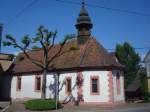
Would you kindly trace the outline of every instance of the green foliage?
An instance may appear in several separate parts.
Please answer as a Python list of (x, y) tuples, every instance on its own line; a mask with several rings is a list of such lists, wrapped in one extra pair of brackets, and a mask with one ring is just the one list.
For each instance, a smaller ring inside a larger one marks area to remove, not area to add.
[[(35, 100), (30, 100), (25, 103), (25, 107), (30, 110), (52, 110), (56, 108), (56, 104), (54, 100), (44, 99), (46, 100), (40, 99), (33, 99)], [(60, 108), (63, 107), (60, 105), (62, 104), (58, 102), (57, 104), (59, 109)]]
[(146, 99), (148, 95), (148, 86), (146, 73), (146, 69), (144, 68), (140, 68), (138, 72), (138, 73), (140, 80), (140, 88), (141, 96), (145, 97), (143, 98)]
[(33, 50), (39, 49), (39, 47), (35, 45), (33, 46), (32, 47)]
[(12, 59), (16, 56), (14, 54), (10, 54), (7, 56), (11, 59)]
[(31, 41), (28, 35), (27, 35), (23, 37), (21, 42), (24, 44), (27, 44), (27, 46), (30, 42)]
[(79, 46), (77, 44), (73, 44), (70, 49), (71, 50), (79, 50)]
[(15, 38), (13, 38), (9, 33), (7, 36), (6, 34), (6, 39), (8, 39), (10, 41), (15, 43), (16, 42)]
[(74, 34), (70, 34), (66, 35), (63, 41), (59, 43), (62, 45), (63, 45), (68, 41), (76, 37), (75, 36)]
[(4, 41), (3, 44), (3, 46), (11, 46), (13, 44), (10, 42)]
[(125, 75), (124, 73), (125, 79), (125, 87), (127, 87), (135, 78), (138, 71), (140, 67), (139, 63), (140, 61), (140, 56), (136, 53), (134, 49), (129, 43), (126, 42), (122, 45), (118, 44), (116, 47), (116, 55), (120, 63), (124, 65), (125, 67), (124, 71)]

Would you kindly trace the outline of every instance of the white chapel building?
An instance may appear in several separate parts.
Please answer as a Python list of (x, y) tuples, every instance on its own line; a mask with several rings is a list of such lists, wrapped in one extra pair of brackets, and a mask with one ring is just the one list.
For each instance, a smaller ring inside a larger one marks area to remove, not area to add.
[[(113, 104), (123, 102), (125, 101), (124, 86), (124, 82), (123, 67), (118, 61), (114, 54), (109, 53), (91, 34), (91, 30), (93, 25), (84, 4), (83, 5), (77, 19), (77, 22), (75, 26), (77, 30), (77, 37), (71, 40), (66, 43), (63, 50), (67, 50), (74, 46), (78, 46), (78, 49), (67, 52), (55, 58), (52, 62), (54, 68), (49, 68), (49, 72), (47, 73), (46, 94), (46, 98), (51, 99), (55, 98), (55, 94), (56, 90), (55, 89), (56, 85), (55, 81), (55, 77), (59, 72), (59, 100), (65, 103), (72, 102), (75, 100), (79, 99), (80, 103), (85, 104)], [(25, 58), (24, 60), (20, 61), (14, 61), (13, 75), (11, 83), (11, 97), (13, 100), (18, 99), (22, 99), (41, 98), (42, 73), (42, 70), (38, 67)], [(38, 50), (34, 50), (28, 53), (31, 57), (38, 60), (42, 60), (43, 53), (42, 52), (42, 48)], [(58, 44), (53, 46), (53, 47), (49, 52), (49, 56), (52, 57), (59, 52), (60, 45)], [(19, 57), (20, 53), (18, 56)]]

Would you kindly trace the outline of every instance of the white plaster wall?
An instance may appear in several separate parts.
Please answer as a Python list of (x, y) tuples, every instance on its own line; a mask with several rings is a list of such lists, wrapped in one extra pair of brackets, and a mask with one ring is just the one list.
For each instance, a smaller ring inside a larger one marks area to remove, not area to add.
[[(77, 74), (75, 72), (71, 73), (72, 72), (66, 72), (68, 73), (64, 73), (60, 74), (59, 81), (60, 85), (59, 86), (60, 93), (59, 91), (59, 100), (61, 100), (61, 101), (66, 99), (66, 98), (70, 97), (70, 94), (68, 97), (68, 94), (66, 94), (65, 89), (65, 83), (66, 77), (70, 77), (72, 82), (72, 97), (76, 98), (77, 97), (77, 93), (76, 78)], [(46, 94), (47, 98), (54, 98), (55, 96), (54, 97), (55, 87), (55, 79), (54, 75), (56, 74), (52, 73), (54, 74), (48, 74), (47, 77), (47, 87), (46, 92), (47, 90)]]
[(55, 90), (54, 92), (55, 88), (55, 83), (54, 74), (48, 74), (47, 77), (46, 92), (46, 98), (51, 98), (52, 100), (55, 96), (54, 97), (55, 92), (54, 94)]
[[(108, 90), (109, 92), (108, 82), (109, 84), (108, 79), (108, 71), (84, 71), (82, 72), (84, 81), (83, 82), (83, 94), (84, 102), (108, 102), (109, 100), (109, 94)], [(65, 91), (65, 83), (64, 83), (66, 79), (66, 77), (71, 77), (72, 85), (72, 97), (75, 99), (77, 99), (77, 90), (78, 92), (76, 82), (77, 73), (75, 72), (66, 72), (68, 73), (64, 73), (60, 74), (59, 83), (60, 81), (59, 90), (60, 88), (59, 96), (59, 100), (64, 101), (62, 100), (69, 99), (71, 96), (70, 95), (68, 96)], [(100, 83), (99, 87), (100, 93), (99, 95), (91, 95), (90, 92), (90, 77), (92, 76), (99, 76), (99, 85)], [(50, 74), (48, 75), (47, 76), (47, 98), (54, 98), (54, 94), (53, 93), (55, 92), (51, 92), (55, 89), (55, 85), (54, 74)]]
[(13, 77), (11, 87), (11, 98), (15, 99), (18, 98), (40, 98), (41, 97), (41, 93), (36, 91), (35, 90), (34, 86), (35, 88), (35, 75), (27, 75), (25, 76), (21, 76), (21, 90), (20, 91), (16, 91), (17, 77), (15, 76)]
[[(109, 84), (108, 79), (108, 71), (84, 71), (83, 74), (84, 80), (83, 87), (83, 91), (84, 101), (87, 102), (103, 102), (101, 103), (105, 102), (108, 102), (109, 100), (109, 91), (108, 93), (109, 89), (108, 84)], [(90, 77), (92, 76), (99, 76), (99, 85), (100, 83), (99, 87), (100, 93), (99, 95), (91, 95), (90, 92)]]
[[(108, 78), (109, 80), (108, 73), (110, 72), (106, 71), (84, 71), (82, 72), (84, 81), (83, 82), (83, 94), (84, 102), (108, 102), (109, 100), (109, 86)], [(13, 99), (18, 98), (39, 98), (41, 97), (41, 93), (34, 90), (35, 85), (35, 75), (25, 75), (27, 76), (22, 76), (22, 87), (21, 91), (16, 91), (16, 87), (17, 77), (15, 76), (13, 77), (11, 87), (11, 96)], [(63, 72), (65, 73), (61, 73), (59, 79), (60, 84), (59, 87), (60, 90), (59, 95), (59, 100), (65, 100), (68, 96), (65, 91), (65, 83), (66, 77), (71, 77), (72, 85), (72, 97), (76, 99), (77, 99), (77, 88), (76, 81), (77, 73), (75, 72)], [(47, 76), (46, 93), (46, 97), (48, 98), (52, 98), (52, 100), (55, 96), (54, 97), (55, 89), (55, 82), (54, 75), (57, 75), (54, 73), (49, 73)], [(117, 71), (113, 71), (114, 97), (114, 101), (119, 101), (124, 100), (124, 80), (122, 75), (121, 77), (121, 94), (119, 95), (117, 95), (116, 90), (116, 77), (115, 75)], [(99, 76), (99, 86), (100, 94), (98, 95), (91, 95), (90, 92), (90, 77), (92, 76)]]
[[(124, 77), (122, 72), (118, 70), (114, 70), (113, 73), (113, 80), (114, 94), (114, 99), (115, 103), (117, 101), (124, 101), (125, 100), (124, 93)], [(119, 72), (121, 76), (120, 77), (120, 82), (121, 86), (120, 84), (121, 90), (120, 94), (117, 94), (117, 89), (116, 82), (116, 78), (117, 72)]]

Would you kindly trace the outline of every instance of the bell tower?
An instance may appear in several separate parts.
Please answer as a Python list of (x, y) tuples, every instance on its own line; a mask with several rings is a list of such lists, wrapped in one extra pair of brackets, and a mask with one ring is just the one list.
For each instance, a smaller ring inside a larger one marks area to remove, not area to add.
[(93, 26), (93, 25), (90, 18), (88, 13), (85, 7), (85, 3), (83, 0), (82, 5), (82, 7), (78, 16), (77, 20), (76, 25), (75, 24), (77, 31), (78, 29), (78, 37), (77, 35), (78, 44), (84, 44), (88, 39), (89, 37), (90, 39), (91, 34), (91, 30)]

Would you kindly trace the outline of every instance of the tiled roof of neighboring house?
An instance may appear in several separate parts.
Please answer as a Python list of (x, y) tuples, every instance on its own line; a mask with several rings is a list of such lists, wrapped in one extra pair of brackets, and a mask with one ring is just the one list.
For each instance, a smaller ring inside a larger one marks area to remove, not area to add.
[(9, 57), (10, 54), (6, 54), (0, 53), (0, 71), (3, 72), (7, 71), (11, 66), (12, 64), (12, 58)]
[(127, 92), (136, 92), (140, 87), (140, 80), (138, 75), (127, 88), (126, 91)]
[[(106, 69), (113, 68), (111, 67), (123, 68), (123, 67), (120, 63), (115, 60), (114, 56), (113, 56), (106, 51), (101, 44), (100, 44), (93, 38), (91, 38), (84, 44), (77, 47), (80, 49), (76, 50), (70, 50), (73, 46), (77, 46), (77, 40), (75, 39), (66, 43), (62, 50), (59, 54), (62, 54), (54, 58), (54, 59), (50, 65), (54, 66), (53, 67), (49, 67), (49, 70), (59, 70), (61, 71), (68, 70), (85, 69), (85, 68), (92, 69), (90, 68)], [(17, 58), (16, 61), (15, 60), (14, 65), (15, 63), (13, 71), (16, 73), (27, 73), (32, 72), (41, 71), (41, 69), (29, 61), (29, 60), (25, 58), (21, 61), (17, 61)], [(27, 53), (33, 58), (37, 60), (41, 61), (43, 56), (43, 50), (42, 49), (38, 50), (34, 50)], [(56, 54), (58, 54), (60, 47), (60, 45), (54, 45), (49, 52), (49, 59), (50, 59)], [(22, 53), (20, 53), (18, 57), (22, 55)]]
[(0, 53), (0, 60), (3, 60), (12, 61), (12, 59), (10, 55), (12, 54), (10, 54)]

